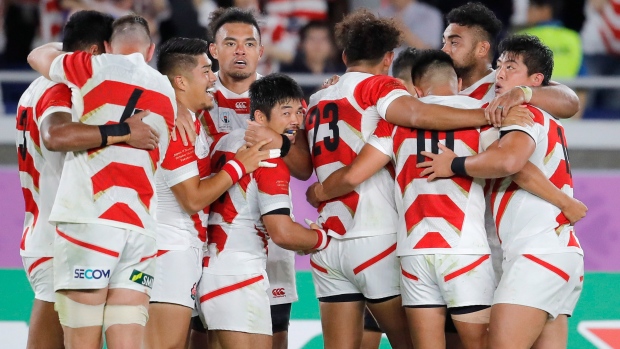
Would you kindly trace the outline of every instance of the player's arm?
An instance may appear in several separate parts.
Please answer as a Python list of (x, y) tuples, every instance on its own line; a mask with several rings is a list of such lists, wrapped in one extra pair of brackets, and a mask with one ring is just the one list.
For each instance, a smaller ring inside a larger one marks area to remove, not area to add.
[(45, 77), (45, 78), (50, 79), (50, 69), (53, 61), (59, 56), (66, 53), (62, 51), (62, 43), (57, 42), (53, 42), (40, 46), (36, 48), (28, 55), (27, 60), (31, 67)]
[(325, 231), (318, 229), (308, 229), (293, 221), (290, 216), (290, 209), (280, 209), (267, 213), (262, 216), (263, 223), (271, 239), (279, 246), (287, 250), (300, 251), (320, 250), (326, 246), (329, 239)]
[(234, 159), (227, 162), (218, 173), (208, 178), (200, 179), (199, 176), (194, 176), (174, 185), (170, 187), (177, 200), (183, 209), (190, 215), (196, 213), (212, 203), (237, 182), (246, 174), (255, 171), (259, 166), (259, 162), (270, 158), (270, 154), (269, 150), (261, 150), (259, 149), (270, 141), (268, 139), (257, 144), (250, 148), (243, 146), (237, 153)]
[(341, 168), (333, 173), (322, 183), (316, 183), (309, 187), (306, 193), (307, 200), (312, 206), (317, 207), (320, 203), (349, 193), (354, 190), (357, 186), (371, 177), (389, 163), (390, 157), (371, 144), (366, 144), (351, 164)]
[(543, 173), (538, 167), (528, 161), (521, 171), (514, 175), (513, 180), (520, 187), (532, 194), (537, 196), (559, 208), (570, 222), (574, 224), (585, 216), (588, 208), (580, 201), (569, 196), (554, 185)]
[(501, 122), (501, 119), (507, 115), (508, 110), (513, 106), (521, 105), (527, 103), (531, 104), (559, 118), (565, 119), (574, 116), (579, 110), (580, 106), (579, 99), (576, 93), (569, 87), (552, 81), (548, 86), (529, 87), (523, 88), (519, 87), (515, 87), (491, 101), (485, 111), (488, 119), (495, 123)]
[[(129, 118), (123, 123), (111, 125), (104, 125), (100, 126), (83, 124), (79, 122), (73, 122), (71, 114), (64, 112), (56, 112), (52, 113), (43, 119), (40, 127), (42, 140), (46, 148), (51, 151), (80, 151), (123, 142), (140, 149), (156, 149), (159, 139), (159, 137), (156, 130), (141, 120), (150, 113), (147, 109)], [(107, 139), (103, 142), (103, 136)]]

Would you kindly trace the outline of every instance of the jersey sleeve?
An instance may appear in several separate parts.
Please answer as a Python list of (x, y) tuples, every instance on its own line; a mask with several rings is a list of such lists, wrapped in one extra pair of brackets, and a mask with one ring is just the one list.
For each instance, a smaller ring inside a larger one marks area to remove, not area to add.
[(544, 117), (542, 113), (536, 108), (528, 105), (528, 109), (534, 114), (534, 125), (528, 126), (512, 125), (500, 128), (500, 138), (506, 134), (512, 131), (520, 131), (525, 133), (529, 135), (533, 139), (536, 144), (538, 144), (541, 135), (544, 131), (542, 125), (544, 125)]
[(405, 86), (396, 79), (388, 76), (377, 75), (366, 79), (359, 83), (354, 92), (355, 99), (363, 110), (375, 105), (380, 116), (385, 120), (385, 115), (390, 104), (396, 99), (403, 96), (410, 96), (405, 87)]
[(393, 149), (393, 133), (395, 129), (394, 125), (384, 120), (380, 120), (375, 130), (369, 139), (367, 143), (392, 159), (394, 154)]
[(178, 129), (176, 129), (177, 137), (176, 141), (171, 140), (164, 156), (164, 158), (161, 164), (161, 170), (165, 181), (168, 186), (171, 187), (188, 179), (200, 175), (198, 167), (198, 159), (195, 153), (195, 147), (190, 144), (184, 146), (181, 140)]
[(36, 111), (37, 123), (39, 126), (45, 118), (51, 114), (57, 112), (72, 113), (71, 90), (65, 84), (56, 84), (46, 90), (38, 101), (35, 109)]
[(274, 168), (258, 168), (253, 174), (255, 181), (256, 179), (258, 190), (258, 204), (261, 216), (275, 210), (282, 209), (289, 209), (292, 213), (292, 207), (289, 193), (290, 185), (290, 173), (287, 166), (282, 159), (274, 159), (266, 161), (274, 163), (278, 166)]
[(58, 56), (52, 63), (50, 70), (50, 79), (53, 81), (63, 83), (70, 83), (80, 88), (93, 76), (92, 61), (93, 56), (88, 53), (80, 51), (72, 53), (68, 53)]
[(485, 126), (480, 129), (480, 147), (479, 152), (484, 151), (490, 147), (495, 141), (499, 140), (499, 130), (492, 126)]

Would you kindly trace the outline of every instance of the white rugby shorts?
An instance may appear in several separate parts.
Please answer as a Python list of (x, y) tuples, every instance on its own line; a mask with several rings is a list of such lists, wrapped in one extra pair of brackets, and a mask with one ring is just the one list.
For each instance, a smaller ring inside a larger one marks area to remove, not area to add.
[(400, 267), (396, 251), (396, 233), (376, 236), (347, 239), (336, 239), (332, 238), (327, 247), (323, 250), (313, 254), (311, 258), (312, 274), (317, 298), (348, 294), (361, 294), (368, 299), (380, 299), (400, 295)]
[(198, 291), (200, 298), (200, 305), (199, 314), (207, 328), (211, 330), (218, 330), (233, 331), (257, 334), (272, 335), (272, 328), (270, 304), (267, 294), (269, 283), (265, 273), (234, 275), (222, 275), (210, 274), (203, 272)]
[(490, 255), (442, 254), (429, 254), (427, 255), (419, 255), (401, 256), (401, 286), (403, 306), (444, 305), (449, 308), (479, 305), (492, 305), (494, 292), (497, 285)]
[(53, 273), (53, 257), (22, 257), (22, 261), (25, 269), (28, 280), (35, 294), (35, 299), (53, 303), (55, 302), (54, 282)]
[(581, 293), (583, 285), (584, 267), (583, 255), (573, 252), (568, 253), (546, 254), (523, 254), (503, 262), (503, 274), (494, 297), (494, 304), (502, 303), (523, 305), (541, 309), (548, 313), (550, 318), (555, 319), (560, 313), (571, 316)]
[(270, 305), (276, 305), (292, 303), (298, 300), (296, 284), (295, 257), (295, 252), (284, 249), (278, 246), (270, 239), (268, 241), (268, 252), (266, 270), (270, 286), (267, 292), (270, 300)]
[(155, 262), (155, 279), (152, 290), (150, 302), (154, 302), (176, 304), (188, 307), (193, 309), (195, 306), (195, 299), (197, 295), (197, 286), (202, 273), (202, 263), (203, 253), (201, 248), (189, 247), (184, 250), (158, 250)]
[(80, 224), (62, 223), (57, 225), (54, 247), (54, 291), (66, 289), (101, 289), (106, 287), (131, 289), (150, 295), (154, 280), (155, 269), (156, 245), (154, 238), (134, 231), (98, 224)]

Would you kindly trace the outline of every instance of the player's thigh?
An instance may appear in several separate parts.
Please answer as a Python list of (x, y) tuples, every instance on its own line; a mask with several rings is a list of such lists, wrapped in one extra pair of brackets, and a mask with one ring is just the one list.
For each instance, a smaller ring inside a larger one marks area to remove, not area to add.
[(443, 306), (410, 306), (405, 309), (409, 326), (409, 331), (414, 348), (440, 348), (445, 347), (445, 338), (444, 327), (446, 316), (446, 308)]
[(126, 246), (128, 237), (128, 230), (97, 224), (65, 224), (58, 224), (54, 244), (54, 290), (89, 289), (103, 289), (108, 287)]
[(194, 308), (197, 289), (197, 285), (200, 279), (202, 272), (202, 250), (197, 248), (189, 247), (183, 250), (158, 251), (158, 255), (154, 262), (155, 268), (153, 287), (150, 300), (151, 303), (164, 303), (173, 304), (190, 309)]
[(35, 299), (33, 304), (29, 326), (27, 349), (60, 349), (64, 348), (63, 330), (59, 320), (58, 315), (54, 308), (54, 303), (45, 301), (39, 299)]
[(534, 349), (560, 349), (567, 348), (568, 332), (568, 321), (566, 315), (560, 315), (554, 320), (549, 320), (545, 325), (542, 332), (532, 347)]
[(222, 349), (271, 349), (272, 345), (272, 336), (263, 334), (249, 333), (233, 331), (217, 330), (209, 332), (215, 334)]
[(513, 304), (500, 303), (492, 305), (489, 329), (489, 348), (493, 349), (497, 348), (506, 349), (523, 349), (530, 348), (534, 343), (542, 331), (548, 318), (547, 313), (540, 309), (528, 306)]
[(53, 276), (53, 257), (22, 257), (22, 261), (25, 269), (28, 280), (35, 295), (35, 299), (41, 300), (46, 302), (55, 303), (55, 298)]
[(396, 349), (406, 348), (410, 348), (411, 344), (409, 332), (407, 324), (407, 320), (404, 309), (402, 306), (402, 300), (400, 296), (391, 296), (381, 299), (377, 299), (367, 300), (367, 306), (377, 321), (382, 330), (385, 332), (392, 347)]
[(571, 314), (581, 291), (583, 275), (583, 256), (576, 253), (556, 253), (558, 254), (524, 255), (519, 255), (503, 263), (503, 274), (494, 296), (494, 304), (512, 304), (528, 306), (542, 310), (548, 313), (551, 318), (555, 318), (561, 313)]
[(149, 303), (149, 319), (146, 326), (145, 334), (145, 348), (185, 348), (191, 317), (192, 309), (187, 307), (176, 304), (162, 303)]
[(353, 300), (351, 301), (327, 302), (319, 301), (322, 329), (324, 340), (325, 349), (359, 349), (363, 331), (363, 316), (366, 303), (362, 300)]
[(220, 331), (231, 331), (267, 335), (272, 336), (271, 309), (266, 291), (268, 287), (268, 282), (264, 273), (237, 275), (216, 275), (203, 273), (198, 289), (198, 293), (200, 297), (200, 312), (209, 330)]

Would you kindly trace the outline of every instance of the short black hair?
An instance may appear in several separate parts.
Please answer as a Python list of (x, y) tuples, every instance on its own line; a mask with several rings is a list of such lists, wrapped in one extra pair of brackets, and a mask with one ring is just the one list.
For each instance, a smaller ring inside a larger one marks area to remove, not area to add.
[(145, 18), (141, 16), (133, 14), (129, 14), (118, 18), (112, 23), (112, 32), (111, 41), (114, 36), (128, 29), (133, 28), (141, 28), (145, 33), (149, 41), (152, 41), (149, 27), (147, 22)]
[(447, 14), (446, 18), (449, 24), (455, 24), (468, 27), (474, 27), (482, 30), (485, 36), (485, 39), (491, 44), (491, 53), (494, 50), (497, 38), (502, 29), (502, 23), (493, 12), (493, 11), (484, 5), (478, 2), (471, 2), (452, 10)]
[(196, 67), (198, 62), (196, 56), (207, 54), (209, 45), (207, 41), (196, 38), (192, 38), (174, 37), (163, 43), (159, 48), (158, 52), (157, 69), (161, 74), (166, 75), (170, 78), (180, 73), (180, 71), (189, 71)]
[(215, 37), (218, 30), (224, 25), (228, 23), (242, 23), (252, 25), (257, 31), (259, 35), (259, 42), (261, 39), (261, 32), (256, 18), (252, 10), (246, 10), (235, 7), (228, 8), (219, 8), (213, 11), (210, 16), (210, 22), (208, 28), (208, 37), (210, 42), (215, 42)]
[(63, 51), (70, 52), (87, 49), (92, 45), (98, 45), (100, 52), (104, 52), (104, 41), (109, 41), (112, 34), (112, 24), (114, 20), (112, 16), (95, 11), (79, 11), (73, 14), (66, 23), (63, 30)]
[(560, 14), (563, 8), (563, 2), (559, 0), (529, 0), (529, 6), (532, 6), (543, 7), (547, 6), (551, 7), (553, 14), (554, 17), (559, 14)]
[(306, 38), (308, 34), (309, 31), (315, 29), (322, 29), (327, 31), (329, 32), (331, 37), (331, 29), (328, 23), (324, 21), (319, 21), (315, 20), (309, 22), (304, 26), (300, 29), (299, 34), (300, 42), (303, 42)]
[(267, 120), (270, 120), (270, 112), (276, 104), (286, 102), (290, 100), (303, 100), (304, 94), (297, 82), (287, 75), (280, 73), (272, 73), (254, 81), (249, 88), (250, 108), (250, 115), (253, 120), (256, 109), (262, 112), (267, 116)]
[(499, 47), (500, 55), (505, 53), (509, 56), (520, 56), (524, 64), (527, 68), (528, 75), (539, 73), (544, 75), (542, 85), (547, 86), (552, 75), (554, 64), (552, 50), (540, 41), (538, 37), (530, 35), (513, 35), (501, 41)]
[(393, 50), (399, 46), (401, 33), (392, 19), (384, 18), (379, 18), (366, 9), (360, 9), (349, 14), (340, 22), (335, 26), (336, 40), (339, 49), (343, 50), (347, 58), (347, 65), (354, 65), (362, 61), (366, 61), (375, 64), (379, 62), (385, 54)]
[(453, 61), (449, 55), (441, 50), (433, 49), (426, 49), (416, 51), (416, 56), (411, 67), (411, 76), (412, 82), (415, 86), (431, 69), (441, 68), (445, 68), (445, 67), (454, 69), (454, 65)]
[(399, 78), (404, 75), (410, 76), (411, 67), (416, 57), (418, 51), (416, 48), (408, 47), (408, 48), (400, 52), (396, 59), (394, 61), (392, 67), (392, 73), (393, 77)]

